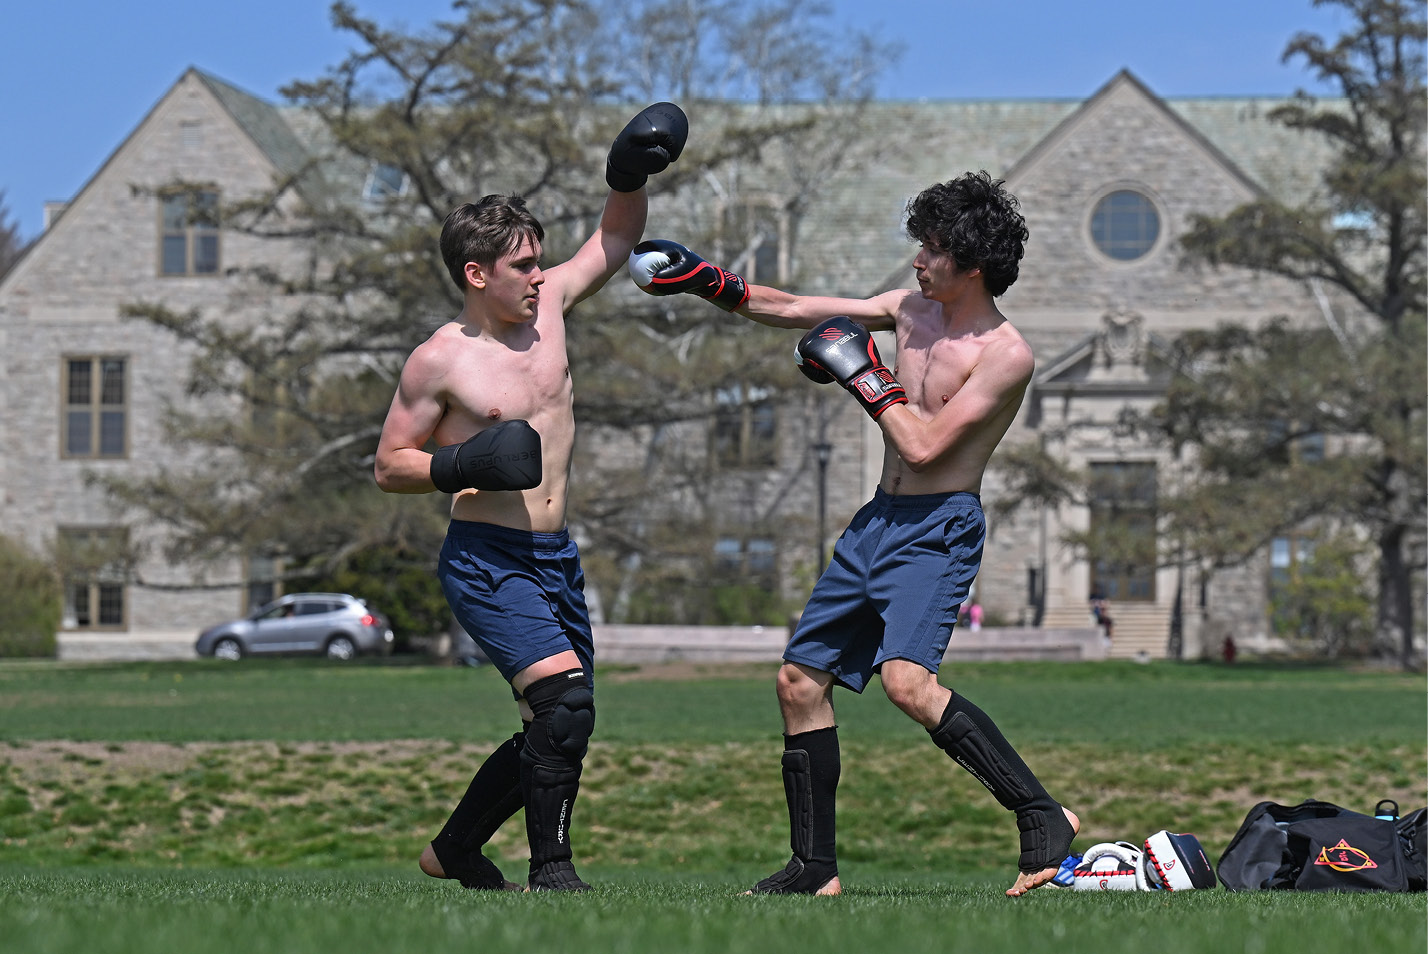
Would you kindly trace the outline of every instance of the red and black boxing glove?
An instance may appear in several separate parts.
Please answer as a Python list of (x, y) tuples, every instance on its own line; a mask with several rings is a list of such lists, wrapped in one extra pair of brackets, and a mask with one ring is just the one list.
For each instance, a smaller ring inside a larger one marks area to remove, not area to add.
[(875, 420), (893, 404), (907, 404), (906, 392), (889, 369), (883, 365), (870, 332), (845, 316), (834, 316), (817, 325), (802, 338), (795, 349), (795, 360), (805, 376), (818, 383), (838, 382), (854, 395)]
[(650, 294), (660, 296), (681, 293), (693, 294), (712, 302), (724, 310), (731, 312), (747, 301), (749, 294), (745, 280), (736, 274), (711, 264), (682, 245), (668, 240), (655, 239), (641, 242), (632, 251), (628, 264), (630, 275), (640, 288)]

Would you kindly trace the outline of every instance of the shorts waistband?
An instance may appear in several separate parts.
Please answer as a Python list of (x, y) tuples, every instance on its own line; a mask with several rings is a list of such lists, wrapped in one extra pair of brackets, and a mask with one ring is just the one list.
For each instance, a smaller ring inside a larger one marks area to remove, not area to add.
[(980, 507), (981, 501), (978, 493), (963, 491), (930, 494), (904, 495), (889, 494), (879, 486), (875, 491), (873, 501), (883, 508), (894, 512), (930, 512), (952, 502), (970, 503)]
[(570, 540), (568, 528), (555, 532), (540, 532), (517, 529), (483, 522), (452, 519), (448, 526), (447, 535), (467, 539), (492, 540), (533, 549), (558, 549), (567, 545)]

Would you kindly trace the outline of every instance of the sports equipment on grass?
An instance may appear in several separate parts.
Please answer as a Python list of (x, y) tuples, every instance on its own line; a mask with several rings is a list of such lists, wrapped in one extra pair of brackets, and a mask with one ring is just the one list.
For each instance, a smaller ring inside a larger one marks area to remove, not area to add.
[(1112, 843), (1100, 843), (1088, 849), (1073, 871), (1073, 888), (1079, 891), (1129, 891), (1146, 890), (1142, 864), (1142, 851), (1130, 842), (1121, 841)]
[(1167, 830), (1159, 830), (1144, 841), (1143, 866), (1144, 878), (1149, 890), (1163, 889), (1169, 891), (1211, 888), (1216, 886), (1215, 872), (1197, 838), (1193, 834), (1172, 833)]

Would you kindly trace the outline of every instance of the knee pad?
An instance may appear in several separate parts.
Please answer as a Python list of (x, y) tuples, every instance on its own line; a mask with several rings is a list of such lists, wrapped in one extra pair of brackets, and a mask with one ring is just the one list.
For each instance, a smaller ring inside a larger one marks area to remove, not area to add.
[(560, 764), (579, 763), (586, 753), (595, 722), (594, 698), (582, 670), (575, 669), (538, 680), (525, 688), (523, 694), (535, 717), (527, 734), (526, 747), (541, 761)]

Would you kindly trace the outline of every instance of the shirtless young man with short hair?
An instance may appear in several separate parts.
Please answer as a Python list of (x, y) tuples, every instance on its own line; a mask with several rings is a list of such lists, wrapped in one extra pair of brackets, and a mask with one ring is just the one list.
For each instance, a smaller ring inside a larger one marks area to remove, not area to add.
[(606, 177), (611, 189), (598, 227), (570, 260), (546, 270), (541, 265), (543, 229), (519, 197), (492, 195), (453, 210), (443, 225), (440, 246), (449, 273), (463, 296), (463, 311), (415, 349), (406, 362), (380, 438), (374, 471), (381, 490), (400, 493), (452, 492), (451, 522), (437, 570), (453, 613), (517, 693), (523, 728), (486, 758), (446, 825), (421, 854), (420, 867), (430, 876), (455, 879), (472, 889), (516, 889), (480, 850), (505, 820), (524, 806), (531, 855), (527, 885), (532, 890), (586, 890), (573, 865), (568, 828), (595, 714), (592, 673), (593, 645), (578, 552), (566, 529), (567, 486), (574, 440), (573, 391), (566, 349), (565, 318), (576, 305), (599, 290), (623, 264), (643, 231), (647, 213), (645, 180), (678, 157), (687, 136), (687, 119), (675, 105), (663, 102), (646, 108), (623, 129), (610, 150)]
[[(691, 293), (772, 327), (809, 329), (795, 352), (801, 371), (816, 382), (843, 384), (875, 419), (884, 433), (885, 451), (880, 487), (843, 533), (784, 654), (776, 685), (786, 732), (782, 766), (789, 807), (793, 856), (786, 868), (757, 883), (754, 893), (840, 894), (836, 857), (835, 794), (841, 768), (832, 694), (835, 683), (860, 693), (876, 671), (890, 700), (928, 730), (934, 742), (986, 786), (1004, 807), (1015, 812), (1021, 839), (1019, 874), (1006, 894), (1018, 896), (1051, 880), (1068, 854), (1080, 820), (1053, 800), (986, 713), (937, 681), (937, 672), (958, 613), (980, 566), (986, 529), (979, 494), (988, 460), (1016, 417), (1035, 365), (1030, 347), (994, 302), (1016, 279), (1027, 233), (1015, 199), (985, 173), (970, 174), (927, 188), (908, 205), (907, 235), (922, 245), (913, 262), (919, 285), (862, 300), (796, 295), (746, 282), (671, 241), (654, 240), (635, 247), (630, 274), (650, 294)], [(883, 367), (869, 332), (892, 329), (897, 342), (893, 369)]]

